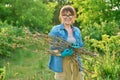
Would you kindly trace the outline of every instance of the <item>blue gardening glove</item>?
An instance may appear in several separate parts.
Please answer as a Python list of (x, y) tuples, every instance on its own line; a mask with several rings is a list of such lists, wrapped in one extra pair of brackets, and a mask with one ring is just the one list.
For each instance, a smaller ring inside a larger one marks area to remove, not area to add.
[(72, 55), (74, 51), (71, 49), (68, 48), (64, 50), (61, 54), (62, 57), (69, 56), (71, 56)]
[(75, 48), (80, 48), (79, 44), (77, 43), (72, 43), (72, 47)]

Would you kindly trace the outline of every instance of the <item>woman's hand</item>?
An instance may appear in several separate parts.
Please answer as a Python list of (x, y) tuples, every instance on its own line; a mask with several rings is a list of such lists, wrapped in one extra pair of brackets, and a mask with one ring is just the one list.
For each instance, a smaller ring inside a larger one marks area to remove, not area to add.
[(71, 49), (68, 48), (64, 50), (61, 54), (62, 57), (69, 56), (70, 56), (75, 52)]
[(79, 44), (77, 43), (72, 43), (72, 47), (75, 48), (80, 48)]

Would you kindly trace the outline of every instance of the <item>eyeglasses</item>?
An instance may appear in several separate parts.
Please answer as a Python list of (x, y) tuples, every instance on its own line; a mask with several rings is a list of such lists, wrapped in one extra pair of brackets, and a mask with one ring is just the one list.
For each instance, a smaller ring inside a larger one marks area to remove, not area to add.
[(63, 18), (67, 18), (67, 17), (71, 19), (72, 18), (74, 17), (71, 15), (62, 15)]

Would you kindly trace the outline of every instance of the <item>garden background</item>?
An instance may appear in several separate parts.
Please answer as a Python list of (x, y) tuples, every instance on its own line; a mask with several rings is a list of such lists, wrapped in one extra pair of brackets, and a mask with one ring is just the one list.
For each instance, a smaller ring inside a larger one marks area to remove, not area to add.
[(76, 9), (77, 13), (77, 17), (76, 21), (74, 25), (80, 28), (82, 34), (84, 45), (84, 47), (99, 54), (100, 56), (96, 59), (92, 57), (88, 57), (84, 56), (89, 60), (86, 60), (82, 59), (83, 63), (83, 66), (90, 71), (88, 74), (84, 74), (85, 78), (85, 80), (98, 80), (119, 80), (120, 78), (120, 0), (0, 0), (0, 80), (54, 80), (53, 76), (54, 74), (53, 72), (49, 70), (47, 64), (49, 59), (49, 55), (45, 53), (47, 47), (49, 49), (48, 45), (50, 44), (44, 42), (41, 38), (35, 38), (35, 32), (44, 33), (44, 34), (48, 34), (51, 29), (54, 25), (60, 24), (58, 17), (59, 15), (59, 11), (62, 6), (67, 4), (71, 5)]

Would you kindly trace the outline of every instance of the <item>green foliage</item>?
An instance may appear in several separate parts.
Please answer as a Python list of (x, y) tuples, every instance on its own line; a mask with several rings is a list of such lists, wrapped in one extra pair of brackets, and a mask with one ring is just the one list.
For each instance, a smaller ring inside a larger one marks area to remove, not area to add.
[(5, 80), (6, 70), (6, 68), (4, 67), (2, 68), (0, 68), (0, 80)]
[(92, 74), (91, 75), (93, 79), (102, 80), (119, 80), (120, 70), (120, 48), (119, 50), (120, 44), (120, 36), (118, 35), (114, 36), (110, 36), (105, 34), (106, 35), (102, 35), (102, 40), (98, 40), (94, 39), (86, 38), (85, 42), (87, 43), (86, 46), (87, 47), (89, 47), (96, 52), (99, 53), (100, 56), (97, 58), (103, 63), (98, 63), (100, 62), (95, 59), (91, 59), (93, 60), (89, 62), (88, 61), (84, 61), (84, 63), (85, 67), (89, 68), (89, 70), (93, 71), (96, 73)]
[(22, 25), (30, 27), (31, 30), (35, 30), (43, 32), (46, 30), (47, 30), (52, 26), (48, 26), (51, 24), (54, 10), (54, 8), (56, 4), (54, 3), (49, 3), (48, 2), (47, 7), (45, 3), (44, 5), (42, 1), (44, 0), (11, 0), (13, 1), (3, 0), (5, 1), (1, 1), (0, 6), (1, 10), (0, 8), (0, 12), (3, 12), (1, 13), (0, 14), (0, 19), (3, 21), (7, 20), (8, 23), (18, 26), (24, 26)]
[[(78, 17), (77, 21), (78, 20), (80, 22), (82, 23), (80, 24), (88, 24), (90, 21), (93, 25), (94, 22), (100, 23), (100, 21), (101, 17), (104, 22), (104, 20), (109, 21), (114, 20), (118, 22), (119, 22), (120, 19), (118, 19), (119, 15), (117, 14), (120, 14), (119, 6), (118, 5), (120, 1), (114, 0), (115, 1), (109, 0), (110, 1), (100, 0), (73, 0), (73, 6), (77, 8), (78, 12), (77, 11)], [(117, 6), (117, 9), (115, 10), (112, 8), (116, 8)]]
[(120, 66), (119, 62), (118, 62), (120, 57), (118, 57), (119, 55), (118, 56), (114, 53), (111, 55), (106, 53), (106, 54), (103, 58), (104, 63), (103, 64), (105, 65), (100, 66), (99, 69), (100, 71), (99, 76), (102, 76), (103, 79), (107, 79), (108, 78), (110, 80), (110, 79), (113, 80), (119, 80), (120, 70)]
[(13, 52), (20, 48), (25, 49), (30, 49), (28, 47), (33, 45), (41, 43), (41, 41), (36, 38), (35, 39), (35, 35), (31, 33), (29, 29), (25, 27), (22, 27), (18, 28), (20, 27), (15, 27), (11, 25), (8, 25), (5, 21), (4, 23), (0, 22), (0, 26), (1, 24), (0, 29), (0, 43), (1, 41), (0, 46), (0, 57), (3, 56), (11, 56), (11, 54), (15, 53)]
[(110, 36), (115, 35), (118, 33), (119, 29), (118, 24), (115, 24), (117, 23), (113, 20), (114, 21), (106, 22), (108, 21), (102, 22), (101, 20), (101, 24), (95, 23), (91, 24), (93, 23), (89, 23), (88, 25), (81, 26), (79, 27), (83, 30), (81, 30), (82, 32), (82, 36), (83, 34), (84, 39), (88, 37), (94, 39), (101, 40), (102, 39), (102, 35), (106, 34)]
[[(104, 54), (108, 54), (108, 53), (112, 55), (113, 54), (119, 55), (117, 54), (120, 53), (120, 48), (119, 50), (120, 44), (120, 36), (111, 36), (111, 37), (108, 35), (102, 35), (102, 40), (98, 40), (92, 39), (89, 40), (89, 44), (91, 44), (91, 48), (92, 47), (99, 52), (103, 53)], [(87, 41), (87, 40), (86, 39), (86, 41)]]
[(25, 33), (23, 29), (21, 28), (14, 27), (10, 25), (8, 25), (8, 24), (4, 22), (5, 23), (0, 23), (1, 27), (0, 25), (0, 43), (1, 41), (0, 46), (0, 55), (3, 55), (8, 56), (16, 49), (23, 46), (24, 44), (23, 40), (24, 42), (23, 38), (25, 35)]

